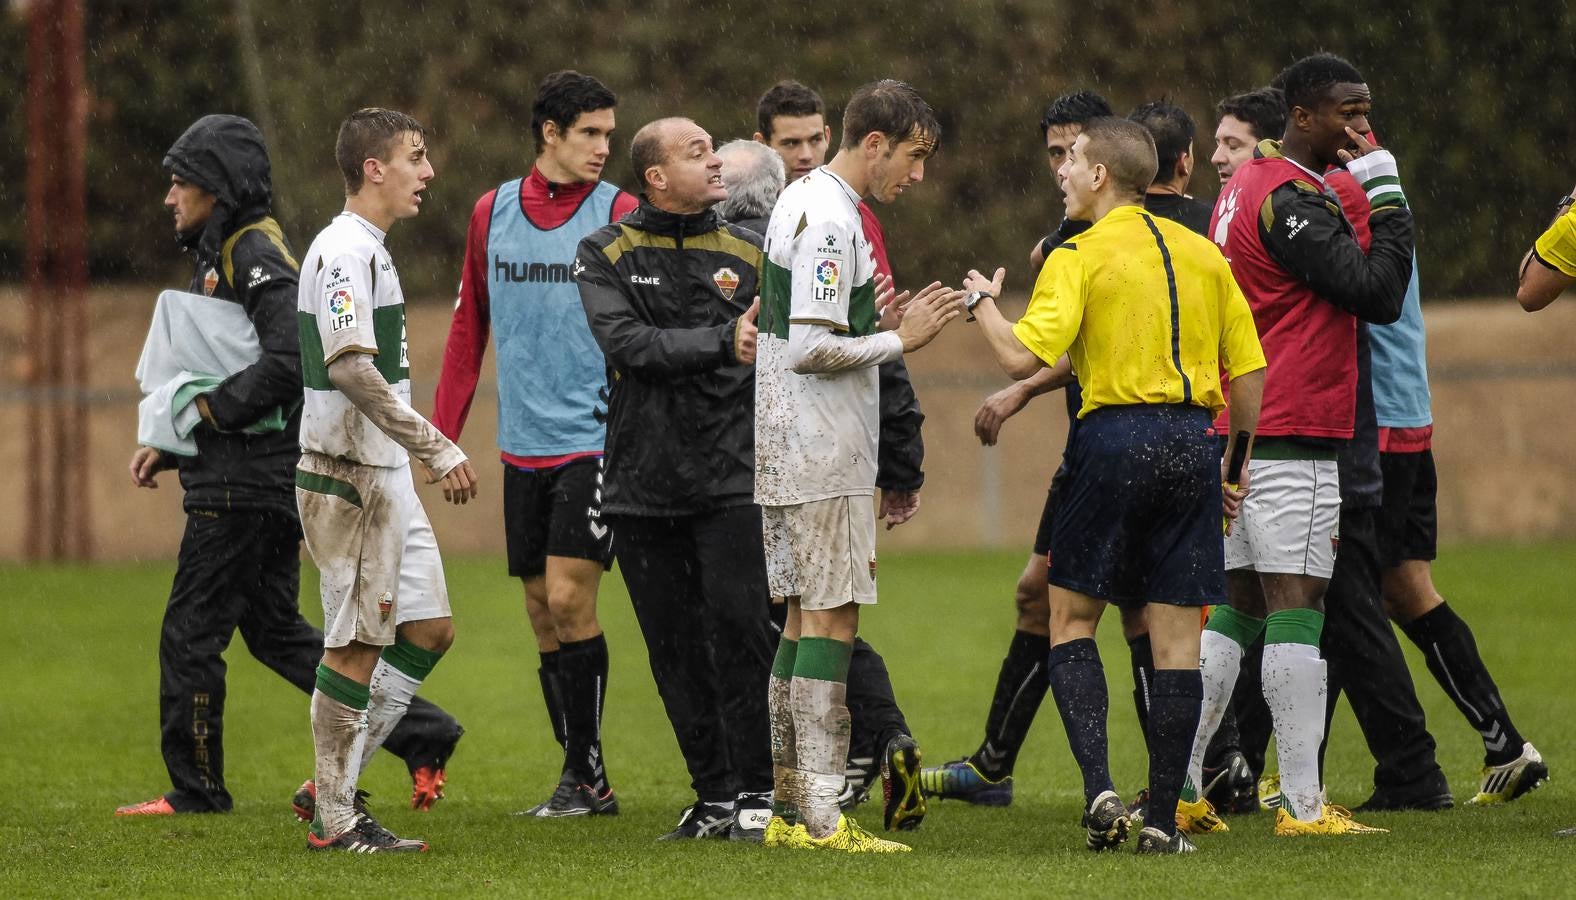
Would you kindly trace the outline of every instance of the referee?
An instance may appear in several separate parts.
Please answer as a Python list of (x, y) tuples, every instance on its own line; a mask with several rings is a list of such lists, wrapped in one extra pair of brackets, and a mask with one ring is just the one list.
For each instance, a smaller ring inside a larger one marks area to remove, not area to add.
[(1147, 130), (1133, 122), (1103, 116), (1086, 124), (1058, 173), (1070, 217), (1094, 223), (1085, 233), (1051, 251), (1021, 321), (1010, 324), (995, 307), (1005, 270), (990, 280), (972, 271), (963, 285), (972, 292), (967, 299), (1001, 367), (1013, 378), (1024, 378), (1068, 353), (1084, 388), (1079, 428), (1068, 452), (1068, 488), (1052, 530), (1049, 574), (1051, 611), (1050, 681), (1072, 750), (1084, 775), (1089, 849), (1111, 849), (1126, 839), (1130, 822), (1108, 771), (1106, 722), (1108, 694), (1094, 634), (1106, 603), (1147, 611), (1157, 672), (1150, 690), (1150, 807), (1137, 847), (1140, 853), (1183, 853), (1197, 849), (1175, 828), (1175, 809), (1201, 701), (1197, 607), (1223, 601), (1225, 592), (1219, 512), (1234, 515), (1243, 493), (1220, 487), (1221, 473), (1209, 431), (1212, 417), (1226, 406), (1219, 372), (1230, 374), (1230, 454), (1241, 433), (1249, 440), (1256, 426), (1265, 363), (1249, 309), (1219, 251), (1205, 237), (1143, 211), (1143, 195), (1158, 170), (1155, 145)]

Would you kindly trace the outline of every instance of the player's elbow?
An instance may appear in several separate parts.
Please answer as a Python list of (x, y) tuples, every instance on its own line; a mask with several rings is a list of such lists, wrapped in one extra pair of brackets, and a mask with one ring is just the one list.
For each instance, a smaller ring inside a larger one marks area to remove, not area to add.
[(1545, 308), (1558, 296), (1558, 292), (1540, 291), (1523, 282), (1518, 289), (1516, 297), (1518, 303), (1524, 311), (1531, 313), (1539, 311)]

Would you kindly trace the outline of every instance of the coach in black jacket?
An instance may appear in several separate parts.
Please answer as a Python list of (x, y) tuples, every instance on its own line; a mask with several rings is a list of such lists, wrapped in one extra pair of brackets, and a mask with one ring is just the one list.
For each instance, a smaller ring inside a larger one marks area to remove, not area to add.
[[(294, 492), (302, 393), (297, 322), (297, 267), (279, 225), (270, 217), (271, 189), (270, 166), (262, 134), (252, 122), (238, 116), (210, 115), (196, 121), (170, 148), (163, 162), (172, 182), (164, 204), (174, 213), (178, 242), (197, 259), (190, 291), (242, 306), (257, 333), (262, 357), (196, 400), (203, 421), (193, 433), (198, 454), (182, 458), (147, 447), (136, 449), (129, 468), (137, 486), (155, 488), (158, 471), (178, 467), (188, 517), (160, 638), (161, 747), (173, 788), (159, 798), (119, 808), (116, 815), (164, 815), (180, 812), (229, 811), (233, 801), (224, 784), (222, 729), (226, 669), (222, 654), (238, 627), (252, 655), (302, 690), (311, 693), (324, 639), (299, 613), (299, 528)], [(413, 775), (423, 768), (439, 774), (462, 729), (449, 715), (418, 698), (384, 747), (405, 759)], [(242, 430), (278, 407), (289, 413), (284, 430), (250, 435)]]
[(766, 689), (773, 652), (759, 508), (753, 503), (755, 313), (761, 251), (755, 234), (725, 223), (711, 207), (727, 196), (709, 134), (689, 119), (663, 119), (644, 126), (634, 138), (630, 154), (644, 195), (639, 207), (618, 223), (596, 230), (581, 242), (574, 269), (592, 333), (606, 356), (610, 387), (602, 513), (614, 529), (614, 549), (647, 644), (652, 672), (686, 761), (697, 801), (684, 812), (670, 838), (730, 837), (760, 840), (768, 818), (772, 781)]

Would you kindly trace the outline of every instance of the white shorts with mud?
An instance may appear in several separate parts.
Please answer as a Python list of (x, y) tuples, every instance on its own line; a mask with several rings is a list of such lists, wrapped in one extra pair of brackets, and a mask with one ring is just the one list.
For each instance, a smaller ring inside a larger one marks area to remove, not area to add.
[(304, 451), (296, 472), (296, 498), (306, 545), (320, 573), (326, 647), (343, 647), (352, 641), (379, 646), (394, 644), (397, 626), (405, 622), (450, 617), (451, 613), (441, 561), (431, 524), (416, 494), (409, 466), (396, 468), (365, 466)]
[(832, 610), (849, 603), (870, 604), (876, 603), (876, 533), (874, 509), (870, 495), (833, 497), (791, 506), (761, 506), (769, 590), (774, 597), (798, 597), (801, 610)]

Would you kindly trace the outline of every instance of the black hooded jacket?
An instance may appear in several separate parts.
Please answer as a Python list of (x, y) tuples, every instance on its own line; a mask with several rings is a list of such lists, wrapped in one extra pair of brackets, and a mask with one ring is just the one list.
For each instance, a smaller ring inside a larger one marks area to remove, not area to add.
[[(168, 150), (163, 162), (165, 170), (214, 194), (217, 201), (202, 230), (178, 235), (183, 247), (195, 252), (196, 267), (190, 291), (241, 305), (256, 330), (263, 353), (258, 361), (227, 378), (205, 398), (214, 424), (201, 423), (194, 433), (198, 455), (177, 458), (187, 511), (270, 510), (294, 514), (294, 469), (299, 456), (298, 438), (302, 389), (296, 317), (298, 266), (277, 223), (269, 217), (271, 202), (270, 165), (262, 135), (253, 123), (238, 116), (208, 115), (194, 123)], [(286, 410), (288, 423), (283, 431), (249, 435), (241, 431), (276, 407)]]

